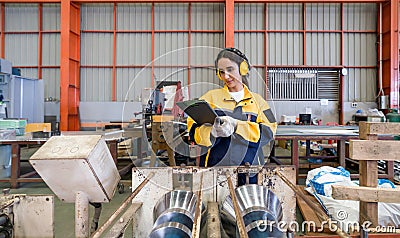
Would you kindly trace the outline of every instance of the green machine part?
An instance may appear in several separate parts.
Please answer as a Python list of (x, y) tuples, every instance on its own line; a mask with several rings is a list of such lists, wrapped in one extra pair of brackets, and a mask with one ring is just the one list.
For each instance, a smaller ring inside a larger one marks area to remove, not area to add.
[(398, 113), (398, 109), (389, 109), (389, 111), (386, 115), (386, 118), (388, 122), (400, 122), (400, 114)]

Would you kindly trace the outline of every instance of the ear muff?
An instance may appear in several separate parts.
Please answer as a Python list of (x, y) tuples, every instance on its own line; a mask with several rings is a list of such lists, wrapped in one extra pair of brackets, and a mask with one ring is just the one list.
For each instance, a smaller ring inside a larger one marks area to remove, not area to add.
[(247, 60), (244, 60), (240, 63), (239, 67), (239, 71), (242, 76), (244, 76), (248, 74), (249, 70), (249, 66), (247, 62), (245, 61)]
[(223, 79), (221, 75), (221, 70), (217, 69), (216, 70), (216, 74), (219, 79), (223, 81)]

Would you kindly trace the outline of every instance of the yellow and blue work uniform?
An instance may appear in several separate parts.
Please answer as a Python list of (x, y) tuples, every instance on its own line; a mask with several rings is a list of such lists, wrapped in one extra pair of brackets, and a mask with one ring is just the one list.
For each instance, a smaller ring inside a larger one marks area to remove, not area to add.
[(242, 100), (237, 103), (231, 96), (227, 86), (219, 89), (210, 90), (200, 98), (208, 102), (217, 114), (219, 116), (229, 116), (238, 120), (236, 130), (230, 137), (219, 137), (215, 138), (211, 134), (212, 125), (198, 125), (189, 117), (187, 121), (190, 139), (197, 144), (208, 148), (208, 153), (201, 154), (200, 162), (200, 166), (206, 167), (213, 166), (225, 166), (244, 165), (247, 161), (252, 165), (264, 165), (264, 157), (262, 153), (262, 147), (273, 140), (277, 125), (275, 118), (267, 102), (258, 94), (251, 92), (244, 84), (244, 96)]

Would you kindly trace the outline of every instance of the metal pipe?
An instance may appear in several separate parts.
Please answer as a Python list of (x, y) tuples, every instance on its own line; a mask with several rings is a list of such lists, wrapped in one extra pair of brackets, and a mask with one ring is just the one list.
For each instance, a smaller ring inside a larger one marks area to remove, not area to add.
[(102, 208), (102, 204), (100, 203), (88, 203), (91, 204), (95, 208), (90, 232), (92, 233), (96, 231), (98, 227), (98, 224), (101, 213)]
[(75, 220), (75, 236), (80, 238), (80, 237), (84, 238), (89, 236), (89, 201), (86, 193), (82, 192), (83, 191), (78, 191), (75, 196)]
[(248, 238), (248, 235), (245, 228), (244, 221), (239, 208), (237, 199), (230, 174), (229, 171), (226, 171), (226, 176), (228, 184), (229, 190), (231, 196), (234, 209), (237, 221), (237, 223), (239, 231), (240, 238)]
[(154, 175), (156, 173), (152, 172), (143, 180), (143, 181), (132, 193), (122, 204), (111, 216), (92, 236), (93, 238), (100, 237), (102, 234), (112, 223), (125, 208), (141, 190), (149, 181)]
[(319, 211), (319, 207), (316, 206), (309, 198), (305, 196), (299, 188), (298, 188), (288, 179), (281, 173), (276, 169), (275, 168), (275, 173), (296, 193), (296, 195), (300, 196), (310, 207), (316, 214), (319, 218), (323, 219), (325, 224), (330, 224), (335, 231), (338, 236), (342, 238), (350, 238), (350, 236), (344, 232), (333, 222), (331, 222), (331, 220), (326, 214)]

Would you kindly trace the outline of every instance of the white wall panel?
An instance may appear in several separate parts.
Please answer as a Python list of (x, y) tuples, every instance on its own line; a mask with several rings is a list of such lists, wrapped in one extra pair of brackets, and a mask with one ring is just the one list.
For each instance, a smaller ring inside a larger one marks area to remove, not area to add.
[(182, 86), (188, 87), (189, 95), (190, 99), (198, 98), (200, 97), (208, 91), (212, 89), (219, 88), (223, 87), (223, 82), (216, 77), (215, 70), (214, 70), (207, 68), (193, 68), (195, 69), (191, 69), (191, 80), (190, 84), (185, 84)]
[(377, 72), (376, 69), (349, 69), (348, 75), (344, 77), (344, 101), (351, 102), (372, 102), (376, 101), (377, 88), (377, 84), (376, 80), (377, 76)]
[(38, 69), (36, 68), (21, 68), (21, 76), (29, 78), (38, 79)]
[(188, 34), (184, 33), (156, 33), (155, 36), (155, 48), (154, 46), (155, 54), (155, 65), (178, 65), (176, 64), (182, 65), (187, 64), (188, 60), (188, 56), (185, 52), (187, 51), (184, 49), (188, 47)]
[(293, 4), (291, 3), (287, 4), (284, 3), (280, 4), (267, 4), (267, 20), (268, 30), (303, 30), (303, 9), (302, 4)]
[(251, 4), (245, 3), (247, 4), (236, 4), (235, 7), (235, 30), (260, 30), (265, 29), (265, 5), (263, 4)]
[(156, 4), (155, 7), (155, 17), (154, 15), (155, 29), (158, 30), (188, 30), (188, 3), (181, 3), (177, 4), (173, 3), (168, 3), (166, 4)]
[(38, 66), (38, 34), (6, 34), (5, 39), (5, 58), (10, 61), (11, 61), (13, 65), (24, 66)]
[(44, 31), (56, 30), (60, 30), (61, 14), (60, 4), (43, 4), (42, 10), (43, 12), (43, 26), (42, 26)]
[(116, 61), (117, 65), (122, 65), (126, 66), (133, 65), (146, 65), (151, 64), (151, 49), (152, 51), (151, 44), (151, 33), (118, 33), (116, 38), (117, 44)]
[(80, 9), (81, 15), (81, 30), (113, 30), (113, 8), (114, 10), (113, 4), (100, 4), (82, 4)]
[(341, 30), (341, 9), (340, 4), (324, 4), (306, 4), (306, 30)]
[(224, 30), (224, 8), (223, 4), (196, 3), (192, 3), (191, 18), (191, 30)]
[[(211, 39), (216, 39), (212, 36), (216, 36), (213, 34), (196, 34), (196, 38), (195, 42), (201, 41), (199, 42), (204, 42), (205, 43), (196, 44), (192, 44), (195, 46), (190, 47), (190, 57), (191, 55), (190, 63), (193, 67), (193, 65), (198, 66), (210, 66), (214, 71), (214, 65), (215, 59), (217, 55), (222, 48), (218, 47), (213, 47), (213, 45), (219, 45), (221, 44), (217, 44), (207, 43), (207, 41)], [(219, 37), (216, 38), (220, 39)]]
[(94, 66), (105, 65), (112, 65), (113, 47), (113, 33), (81, 33), (81, 65), (90, 65)]
[(249, 77), (248, 79), (250, 88), (252, 91), (257, 93), (261, 95), (261, 96), (265, 98), (267, 89), (267, 87), (265, 83), (265, 69), (255, 68), (253, 67), (249, 73)]
[(335, 66), (340, 65), (340, 51), (341, 47), (340, 43), (341, 35), (338, 33), (310, 33), (306, 34), (306, 46), (307, 52), (306, 56), (307, 60), (306, 65), (329, 66)]
[(42, 35), (42, 41), (43, 45), (42, 50), (42, 64), (45, 66), (59, 66), (60, 64), (60, 33), (47, 33)]
[(303, 65), (303, 35), (300, 33), (268, 33), (268, 52), (267, 56), (269, 65)]
[(44, 83), (44, 98), (48, 98), (51, 97), (54, 99), (60, 99), (60, 71), (59, 69), (45, 68), (43, 69), (42, 70), (42, 76)]
[(369, 30), (376, 31), (377, 27), (377, 5), (373, 3), (370, 4), (352, 3), (350, 4), (344, 4), (344, 30), (351, 30), (356, 31)]
[(169, 81), (181, 81), (182, 85), (187, 85), (188, 81), (188, 73), (187, 68), (181, 67), (170, 67), (166, 68), (155, 68), (154, 71), (156, 82)]
[(150, 3), (144, 4), (129, 4), (121, 3), (117, 5), (117, 30), (151, 30), (151, 9), (152, 7)]
[(5, 31), (38, 31), (38, 4), (5, 4)]
[(377, 39), (374, 33), (369, 34), (365, 33), (346, 33), (344, 36), (344, 50), (346, 53), (344, 59), (344, 64), (351, 66), (375, 66), (377, 61)]
[(151, 88), (151, 68), (142, 68), (144, 69), (136, 68), (132, 69), (126, 68), (117, 69), (117, 101), (140, 101), (142, 89), (147, 88)]
[(81, 68), (81, 101), (112, 101), (112, 92), (110, 89), (112, 88), (111, 77), (112, 79), (111, 69), (107, 68)]
[(253, 65), (260, 65), (265, 64), (264, 56), (265, 54), (265, 49), (264, 45), (265, 35), (264, 33), (236, 33), (235, 36), (235, 42), (236, 48), (240, 49), (246, 56), (248, 59), (250, 64)]

